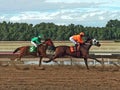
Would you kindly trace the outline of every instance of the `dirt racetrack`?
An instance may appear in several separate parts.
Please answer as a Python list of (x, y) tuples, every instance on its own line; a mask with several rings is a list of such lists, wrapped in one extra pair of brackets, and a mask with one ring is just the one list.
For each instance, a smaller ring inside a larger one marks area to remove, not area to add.
[(70, 65), (62, 66), (52, 65), (44, 66), (45, 68), (46, 69), (42, 70), (37, 69), (33, 68), (38, 66), (32, 66), (34, 65), (29, 66), (25, 69), (26, 66), (18, 66), (22, 69), (17, 69), (11, 65), (11, 66), (4, 67), (0, 66), (0, 90), (120, 90), (120, 71), (118, 68), (114, 67), (105, 67), (104, 69), (100, 67), (90, 67), (90, 70), (87, 70), (85, 66), (68, 66)]

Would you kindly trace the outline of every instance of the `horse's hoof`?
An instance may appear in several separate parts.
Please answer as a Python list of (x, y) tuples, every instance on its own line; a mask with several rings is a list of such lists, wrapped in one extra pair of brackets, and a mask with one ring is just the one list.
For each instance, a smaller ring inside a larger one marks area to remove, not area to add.
[(48, 61), (43, 61), (45, 63)]
[(50, 61), (43, 61), (44, 63), (48, 63)]

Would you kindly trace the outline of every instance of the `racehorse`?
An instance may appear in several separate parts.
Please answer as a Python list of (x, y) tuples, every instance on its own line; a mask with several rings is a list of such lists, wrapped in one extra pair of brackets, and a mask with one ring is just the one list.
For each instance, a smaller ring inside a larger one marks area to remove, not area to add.
[(88, 69), (89, 69), (87, 60), (89, 59), (87, 58), (93, 59), (102, 64), (102, 62), (93, 57), (92, 58), (89, 54), (89, 51), (92, 45), (94, 45), (100, 47), (101, 45), (98, 40), (94, 39), (88, 38), (85, 42), (84, 44), (80, 45), (80, 49), (79, 47), (78, 50), (74, 52), (71, 52), (71, 46), (63, 46), (65, 45), (61, 46), (56, 46), (58, 47), (52, 46), (53, 47), (54, 47), (55, 52), (54, 56), (53, 56), (47, 61), (43, 61), (47, 63), (51, 61), (55, 61), (56, 63), (55, 59), (58, 58), (66, 56), (69, 56), (79, 58), (84, 58), (85, 64), (87, 68)]
[[(13, 52), (13, 54), (14, 54), (19, 51), (19, 55), (18, 53), (17, 57), (11, 58), (11, 60), (17, 60), (15, 59), (20, 60), (22, 60), (20, 59), (24, 56), (30, 55), (41, 58), (39, 60), (39, 67), (41, 65), (41, 61), (43, 57), (47, 57), (46, 58), (48, 57), (46, 53), (46, 51), (48, 47), (49, 46), (53, 46), (53, 42), (52, 44), (49, 39), (46, 39), (42, 44), (38, 45), (36, 52), (30, 52), (30, 47), (32, 46), (24, 46), (16, 48)], [(38, 52), (38, 57), (37, 55)]]

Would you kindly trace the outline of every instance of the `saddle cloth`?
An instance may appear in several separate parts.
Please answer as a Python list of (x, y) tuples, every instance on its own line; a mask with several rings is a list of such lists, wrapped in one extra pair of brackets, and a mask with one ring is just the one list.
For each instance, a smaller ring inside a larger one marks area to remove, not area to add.
[(37, 52), (37, 47), (33, 46), (30, 46), (29, 51), (32, 52)]
[(72, 46), (70, 46), (70, 51), (73, 52), (74, 52), (74, 47)]
[[(76, 47), (74, 46), (70, 46), (70, 51), (72, 52), (76, 52)], [(80, 47), (77, 47), (77, 51), (81, 50), (80, 49)]]

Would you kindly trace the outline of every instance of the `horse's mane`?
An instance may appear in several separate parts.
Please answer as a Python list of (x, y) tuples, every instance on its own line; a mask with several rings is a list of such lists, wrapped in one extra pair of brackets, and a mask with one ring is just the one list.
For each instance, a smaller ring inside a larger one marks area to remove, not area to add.
[(88, 37), (87, 38), (85, 42), (86, 43), (94, 38)]
[(52, 41), (50, 40), (52, 39), (49, 38), (45, 39), (45, 41)]

